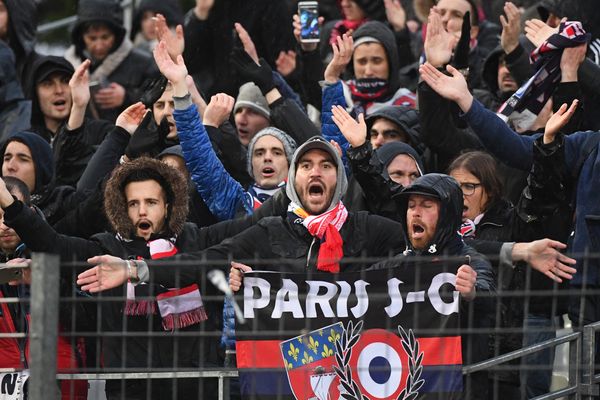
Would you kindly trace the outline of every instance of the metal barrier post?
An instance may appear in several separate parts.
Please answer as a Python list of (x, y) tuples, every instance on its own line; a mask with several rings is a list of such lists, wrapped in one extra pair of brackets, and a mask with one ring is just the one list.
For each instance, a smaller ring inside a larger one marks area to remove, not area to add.
[[(577, 339), (573, 341), (568, 342), (569, 348), (569, 362), (568, 371), (569, 375), (568, 380), (568, 387), (577, 387), (580, 382), (580, 368), (578, 363), (583, 346), (582, 345), (582, 340), (581, 335), (578, 335)], [(579, 398), (579, 392), (577, 391), (574, 393), (570, 394), (568, 398), (573, 400)]]
[(582, 365), (581, 388), (580, 393), (582, 394), (581, 399), (587, 399), (598, 398), (599, 394), (599, 390), (598, 385), (594, 383), (594, 375), (596, 343), (595, 336), (597, 330), (600, 329), (600, 322), (597, 322), (583, 327), (583, 339), (581, 365)]
[(55, 255), (39, 253), (32, 255), (31, 314), (30, 345), (30, 359), (29, 400), (42, 400), (57, 399), (59, 393), (56, 378), (56, 367), (59, 293), (59, 257)]

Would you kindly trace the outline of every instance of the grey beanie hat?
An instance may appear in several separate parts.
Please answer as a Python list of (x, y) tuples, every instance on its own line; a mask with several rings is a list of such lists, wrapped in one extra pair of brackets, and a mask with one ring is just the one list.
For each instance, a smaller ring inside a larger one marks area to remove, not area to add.
[(267, 100), (262, 94), (258, 86), (251, 82), (247, 82), (241, 86), (234, 106), (234, 114), (237, 113), (238, 109), (242, 107), (248, 107), (270, 120), (270, 109)]
[(293, 156), (288, 173), (288, 182), (286, 186), (286, 193), (289, 199), (295, 203), (303, 206), (295, 189), (295, 179), (297, 163), (302, 156), (309, 151), (315, 149), (321, 150), (330, 154), (337, 167), (337, 182), (335, 191), (331, 203), (326, 211), (332, 210), (346, 193), (348, 185), (348, 181), (345, 172), (344, 166), (341, 158), (334, 146), (321, 136), (315, 136), (309, 139), (296, 150)]
[(290, 136), (281, 130), (274, 127), (268, 127), (259, 131), (252, 139), (248, 145), (247, 152), (247, 170), (250, 176), (254, 179), (252, 164), (252, 156), (254, 148), (256, 144), (257, 140), (264, 136), (269, 135), (274, 137), (278, 139), (283, 145), (287, 160), (289, 165), (290, 165), (294, 151), (296, 150), (297, 144), (295, 140)]

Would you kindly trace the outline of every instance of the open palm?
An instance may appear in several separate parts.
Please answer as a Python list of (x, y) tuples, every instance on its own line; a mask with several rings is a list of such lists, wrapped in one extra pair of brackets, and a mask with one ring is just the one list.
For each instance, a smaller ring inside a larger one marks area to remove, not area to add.
[(352, 118), (344, 108), (339, 105), (332, 107), (332, 119), (338, 127), (350, 145), (355, 148), (359, 147), (366, 141), (367, 129), (363, 114), (361, 113), (358, 118), (358, 122)]
[(187, 68), (181, 55), (178, 55), (176, 62), (172, 60), (168, 52), (166, 42), (164, 41), (160, 41), (153, 51), (155, 61), (161, 73), (170, 81), (175, 85), (176, 83), (184, 82), (188, 73)]
[(467, 83), (464, 77), (460, 72), (449, 64), (446, 69), (452, 76), (444, 74), (429, 63), (421, 64), (419, 71), (423, 80), (435, 91), (440, 95), (445, 98), (456, 102), (464, 113), (470, 109), (472, 102), (472, 97), (468, 89)]

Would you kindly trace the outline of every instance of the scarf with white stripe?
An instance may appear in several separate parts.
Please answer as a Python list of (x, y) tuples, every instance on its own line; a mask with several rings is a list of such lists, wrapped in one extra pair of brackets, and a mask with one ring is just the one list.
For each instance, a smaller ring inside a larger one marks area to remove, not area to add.
[[(194, 284), (181, 288), (174, 288), (168, 289), (160, 287), (163, 291), (155, 297), (156, 301), (152, 300), (136, 300), (136, 290), (141, 291), (146, 291), (140, 289), (150, 286), (142, 283), (135, 287), (130, 281), (127, 285), (127, 301), (125, 309), (125, 315), (134, 316), (155, 314), (157, 306), (161, 316), (163, 329), (169, 331), (193, 325), (201, 322), (207, 319), (207, 315), (198, 286)], [(148, 241), (147, 244), (152, 259), (159, 259), (176, 255), (179, 251), (174, 244), (175, 238), (169, 240), (165, 239), (159, 239)]]

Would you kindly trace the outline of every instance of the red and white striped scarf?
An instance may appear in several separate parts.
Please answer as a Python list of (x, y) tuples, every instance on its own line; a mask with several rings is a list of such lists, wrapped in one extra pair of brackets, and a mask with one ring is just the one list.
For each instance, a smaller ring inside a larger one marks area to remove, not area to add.
[[(173, 331), (171, 330), (187, 327), (201, 322), (207, 319), (207, 315), (198, 286), (194, 284), (181, 288), (172, 288), (156, 296), (156, 301), (136, 301), (135, 296), (135, 288), (132, 283), (128, 282), (127, 291), (127, 302), (125, 310), (126, 315), (146, 315), (155, 314), (157, 305), (161, 316), (163, 329)], [(174, 244), (174, 240), (158, 239), (147, 242), (152, 259), (159, 259), (176, 255), (179, 251)]]
[(316, 269), (333, 273), (338, 273), (340, 270), (339, 262), (343, 256), (343, 241), (339, 232), (347, 218), (348, 212), (341, 200), (333, 209), (324, 213), (317, 215), (310, 215), (300, 206), (293, 202), (291, 202), (288, 208), (288, 214), (292, 216), (294, 223), (301, 223), (309, 232), (313, 236), (321, 240)]

